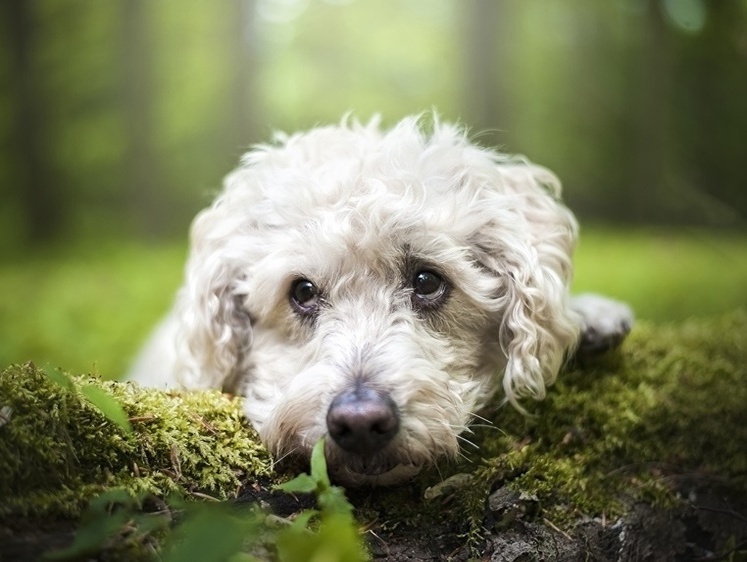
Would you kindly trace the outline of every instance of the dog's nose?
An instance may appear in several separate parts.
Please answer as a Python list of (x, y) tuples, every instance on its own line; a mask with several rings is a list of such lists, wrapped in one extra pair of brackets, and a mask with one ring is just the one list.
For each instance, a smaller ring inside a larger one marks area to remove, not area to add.
[(335, 397), (329, 408), (326, 419), (328, 431), (333, 440), (345, 451), (362, 455), (370, 455), (380, 450), (393, 439), (399, 428), (399, 416), (397, 407), (391, 397), (384, 393), (363, 386), (359, 386), (352, 390), (344, 392)]

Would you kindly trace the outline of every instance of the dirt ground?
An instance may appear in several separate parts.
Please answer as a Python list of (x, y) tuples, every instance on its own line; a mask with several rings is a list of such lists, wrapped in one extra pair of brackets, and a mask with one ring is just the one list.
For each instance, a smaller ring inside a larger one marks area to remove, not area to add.
[[(503, 489), (496, 490), (486, 502), (482, 533), (470, 542), (468, 525), (453, 514), (445, 504), (444, 511), (450, 516), (421, 521), (416, 525), (400, 525), (393, 529), (386, 529), (375, 520), (366, 525), (364, 535), (372, 559), (380, 562), (443, 561), (464, 562), (474, 560), (495, 562), (566, 561), (628, 562), (651, 561), (744, 560), (747, 555), (747, 512), (745, 503), (734, 505), (731, 499), (720, 496), (718, 483), (689, 480), (681, 482), (681, 489), (688, 497), (676, 509), (659, 509), (640, 503), (631, 506), (627, 515), (614, 521), (595, 519), (579, 519), (569, 530), (563, 530), (534, 512), (531, 502)], [(0, 560), (9, 562), (37, 560), (44, 552), (70, 544), (74, 536), (76, 524), (69, 521), (28, 522), (18, 521), (16, 525), (0, 526)], [(265, 486), (240, 496), (238, 502), (263, 502), (279, 517), (288, 517), (313, 505), (312, 497), (295, 497), (271, 491)], [(353, 505), (359, 502), (372, 506), (378, 503), (375, 491), (360, 491), (350, 494)], [(105, 550), (92, 560), (118, 560), (118, 552)]]

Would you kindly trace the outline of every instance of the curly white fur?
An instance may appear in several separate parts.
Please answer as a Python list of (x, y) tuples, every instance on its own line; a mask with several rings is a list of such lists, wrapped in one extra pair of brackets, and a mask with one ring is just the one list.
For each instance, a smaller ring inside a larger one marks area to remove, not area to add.
[[(227, 177), (222, 194), (194, 220), (185, 282), (173, 311), (146, 348), (134, 370), (134, 378), (144, 383), (199, 388), (217, 387), (245, 395), (245, 412), (268, 447), (280, 455), (293, 452), (308, 453), (315, 442), (328, 433), (326, 415), (335, 396), (360, 383), (392, 398), (401, 425), (390, 443), (361, 460), (328, 440), (327, 456), (334, 473), (347, 482), (388, 483), (411, 475), (437, 456), (459, 452), (458, 436), (501, 387), (504, 398), (516, 405), (521, 397), (543, 398), (569, 353), (576, 348), (581, 332), (595, 327), (595, 306), (573, 306), (568, 293), (578, 224), (560, 201), (560, 182), (547, 169), (473, 145), (458, 126), (436, 122), (431, 134), (425, 134), (415, 116), (382, 133), (376, 120), (366, 124), (347, 122), (277, 139), (246, 154), (240, 167)], [(437, 272), (448, 285), (448, 296), (433, 309), (414, 306), (412, 279), (422, 269)], [(321, 303), (313, 319), (303, 318), (288, 300), (297, 279), (309, 279), (319, 288)], [(606, 342), (616, 345), (630, 328), (632, 316), (626, 306), (602, 299), (614, 319), (603, 327)]]

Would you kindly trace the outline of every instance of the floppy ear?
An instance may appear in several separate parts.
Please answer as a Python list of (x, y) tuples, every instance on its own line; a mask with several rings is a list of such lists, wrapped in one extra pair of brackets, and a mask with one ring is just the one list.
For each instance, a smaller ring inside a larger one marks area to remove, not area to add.
[(252, 338), (251, 318), (244, 306), (246, 291), (243, 285), (248, 268), (240, 230), (236, 215), (227, 211), (228, 203), (221, 196), (212, 206), (199, 214), (192, 225), (190, 255), (187, 263), (185, 284), (180, 291), (177, 303), (177, 312), (179, 316), (177, 340), (177, 378), (186, 388), (221, 388), (235, 392), (239, 376), (244, 373)]
[(499, 165), (499, 186), (494, 194), (494, 214), (480, 236), (482, 252), (489, 254), (480, 259), (501, 279), (501, 294), (494, 297), (493, 308), (501, 314), (499, 335), (506, 362), (502, 383), (506, 398), (520, 410), (517, 399), (527, 395), (539, 399), (545, 397), (546, 386), (553, 383), (569, 349), (575, 348), (579, 332), (577, 315), (568, 307), (568, 290), (572, 275), (571, 259), (577, 232), (577, 224), (572, 214), (559, 200), (560, 184), (556, 177), (543, 167), (524, 165)]

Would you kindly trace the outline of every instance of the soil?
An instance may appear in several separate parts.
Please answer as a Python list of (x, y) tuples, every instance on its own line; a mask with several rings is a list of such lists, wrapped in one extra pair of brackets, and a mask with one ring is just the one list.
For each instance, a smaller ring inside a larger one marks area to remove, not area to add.
[[(633, 505), (626, 516), (615, 521), (580, 518), (570, 530), (562, 530), (550, 522), (534, 515), (530, 506), (516, 494), (500, 489), (492, 494), (484, 510), (484, 532), (472, 545), (467, 538), (465, 522), (451, 516), (387, 530), (373, 520), (364, 532), (372, 560), (384, 562), (441, 561), (464, 562), (474, 560), (495, 562), (566, 561), (630, 562), (653, 561), (743, 560), (747, 542), (747, 504), (734, 505), (733, 501), (720, 495), (717, 485), (687, 482), (682, 487), (689, 499), (676, 509), (658, 509), (642, 503)], [(17, 525), (0, 526), (0, 560), (24, 562), (39, 559), (43, 553), (70, 544), (75, 534), (75, 522), (63, 521), (18, 521)], [(271, 491), (263, 485), (246, 492), (236, 502), (260, 502), (270, 507), (277, 516), (286, 517), (313, 506), (313, 498), (306, 496), (292, 496)], [(116, 553), (103, 551), (96, 560), (118, 559)], [(371, 491), (364, 502), (376, 504), (376, 491)], [(518, 515), (507, 521), (504, 514), (512, 508)], [(366, 492), (352, 493), (353, 504), (356, 498)]]

